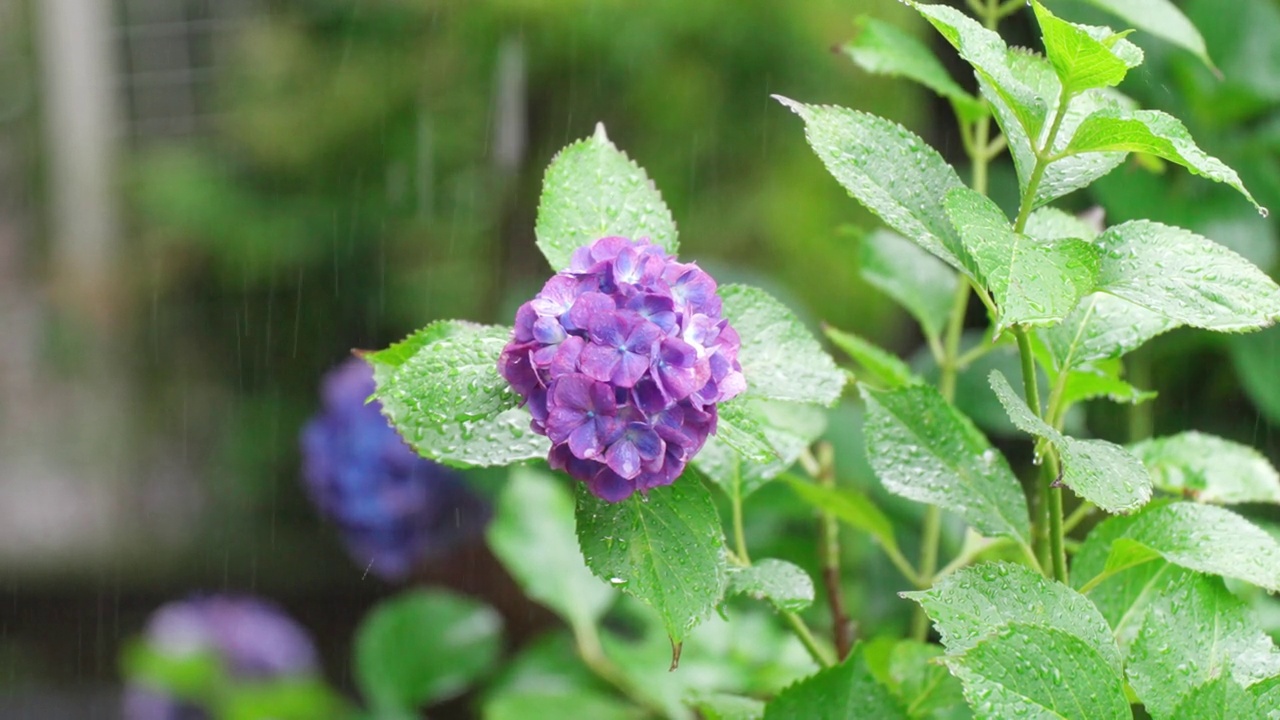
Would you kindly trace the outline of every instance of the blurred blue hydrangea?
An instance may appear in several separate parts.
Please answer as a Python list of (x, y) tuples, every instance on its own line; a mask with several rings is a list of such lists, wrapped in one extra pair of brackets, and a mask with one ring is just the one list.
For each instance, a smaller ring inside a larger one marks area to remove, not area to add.
[[(235, 683), (272, 681), (310, 677), (318, 674), (317, 653), (308, 632), (273, 604), (251, 597), (218, 595), (168, 603), (155, 611), (148, 622), (142, 643), (147, 653), (165, 661), (176, 662), (201, 657), (213, 657), (226, 678)], [(136, 676), (131, 678), (124, 695), (124, 715), (127, 720), (203, 720), (212, 716), (198, 701), (179, 699), (154, 683)], [(211, 687), (191, 687), (189, 691), (198, 693), (210, 691)]]
[(423, 558), (444, 551), (481, 533), (489, 515), (489, 507), (469, 490), (458, 473), (418, 456), (401, 438), (381, 414), (378, 402), (365, 402), (376, 389), (370, 365), (354, 357), (331, 371), (322, 382), (322, 409), (302, 430), (303, 477), (309, 494), (322, 515), (340, 529), (347, 549), (360, 566), (386, 580), (402, 580)]

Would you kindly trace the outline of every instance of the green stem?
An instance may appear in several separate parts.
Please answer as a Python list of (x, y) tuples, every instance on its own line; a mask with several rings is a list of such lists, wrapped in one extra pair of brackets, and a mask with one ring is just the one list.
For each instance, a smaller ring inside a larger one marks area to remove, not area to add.
[[(1048, 491), (1049, 535), (1053, 577), (1064, 584), (1068, 583), (1068, 575), (1064, 542), (1063, 499), (1062, 488), (1051, 484)], [(1049, 452), (1044, 465), (1044, 474), (1053, 476), (1056, 480), (1059, 473), (1056, 453)]]
[(731, 497), (733, 531), (736, 554), (743, 564), (749, 566), (751, 562), (745, 540), (744, 523), (740, 483), (736, 479)]
[(649, 716), (665, 717), (667, 713), (663, 707), (656, 703), (648, 696), (639, 690), (626, 674), (606, 656), (594, 623), (574, 623), (571, 628), (579, 655), (585, 664), (593, 673), (644, 708)]
[(1095, 507), (1091, 502), (1083, 501), (1071, 515), (1066, 518), (1063, 528), (1064, 534), (1072, 531), (1082, 522), (1094, 513)]
[(833, 666), (836, 662), (823, 647), (819, 645), (807, 626), (799, 616), (790, 612), (783, 612), (782, 616), (788, 625), (815, 661), (824, 668)]
[(1060, 96), (1057, 109), (1043, 147), (1035, 152), (1036, 161), (1021, 201), (1019, 213), (1014, 225), (1014, 232), (1022, 233), (1034, 207), (1036, 194), (1045, 172), (1052, 162), (1051, 151), (1066, 114), (1070, 99), (1070, 95), (1064, 89)]

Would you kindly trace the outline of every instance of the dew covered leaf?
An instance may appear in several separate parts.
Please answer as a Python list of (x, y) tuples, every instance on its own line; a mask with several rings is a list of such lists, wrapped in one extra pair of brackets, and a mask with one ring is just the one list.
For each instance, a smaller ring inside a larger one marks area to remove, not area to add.
[(1053, 444), (1061, 458), (1061, 481), (1083, 498), (1110, 512), (1128, 512), (1140, 507), (1150, 500), (1152, 492), (1151, 480), (1145, 467), (1138, 458), (1121, 446), (1102, 440), (1086, 440), (1065, 436), (1035, 415), (1000, 372), (994, 370), (989, 378), (992, 387), (1012, 421), (1023, 431), (1044, 439)]
[[(1184, 718), (1194, 718), (1198, 720), (1241, 720), (1245, 718), (1258, 718), (1275, 717), (1263, 713), (1271, 713), (1275, 710), (1259, 703), (1258, 697), (1245, 689), (1229, 676), (1224, 675), (1209, 681), (1191, 691), (1186, 697), (1167, 717), (1171, 720), (1180, 720)], [(1152, 713), (1157, 720), (1164, 720), (1163, 716)]]
[(553, 610), (572, 627), (580, 628), (596, 623), (616, 597), (615, 591), (598, 581), (585, 566), (573, 531), (574, 515), (574, 500), (571, 493), (549, 474), (528, 468), (513, 468), (496, 504), (495, 515), (487, 530), (488, 544), (527, 596)]
[(633, 239), (647, 238), (673, 255), (679, 250), (675, 223), (657, 188), (642, 169), (607, 138), (603, 125), (598, 124), (592, 136), (569, 145), (559, 152), (549, 165), (544, 176), (535, 229), (538, 246), (554, 270), (559, 271), (567, 268), (574, 250), (603, 237), (620, 236)]
[(941, 200), (950, 190), (964, 186), (954, 169), (932, 148), (919, 137), (892, 121), (866, 113), (835, 106), (806, 105), (780, 96), (773, 96), (805, 121), (807, 141), (833, 177), (856, 199), (893, 229), (958, 270), (965, 271), (959, 253), (963, 252), (954, 230), (944, 214)]
[(1177, 118), (1156, 110), (1131, 110), (1119, 108), (1107, 108), (1096, 111), (1081, 122), (1064, 151), (1065, 155), (1078, 155), (1097, 152), (1137, 152), (1149, 154), (1183, 166), (1195, 174), (1217, 182), (1225, 183), (1242, 194), (1262, 212), (1266, 212), (1246, 189), (1236, 172), (1218, 159), (1207, 154), (1197, 146), (1185, 126)]
[(1093, 287), (1099, 264), (1097, 251), (1090, 243), (1076, 239), (1042, 241), (1014, 232), (1003, 212), (988, 198), (967, 187), (949, 192), (945, 201), (946, 214), (958, 231), (972, 261), (974, 274), (991, 291), (999, 311), (996, 321), (998, 331), (1016, 324), (1049, 324), (1062, 320)]
[(1084, 90), (1119, 85), (1129, 70), (1141, 64), (1143, 57), (1142, 51), (1109, 28), (1078, 25), (1058, 18), (1039, 2), (1033, 2), (1032, 6), (1040, 26), (1047, 56), (1054, 67), (1063, 86), (1070, 95)]
[(695, 695), (688, 700), (688, 704), (699, 712), (700, 716), (706, 720), (763, 720), (765, 709), (765, 703), (758, 699), (736, 695), (730, 695), (722, 693), (702, 693)]
[(951, 102), (958, 116), (967, 119), (977, 119), (985, 113), (980, 100), (960, 87), (929, 48), (916, 37), (892, 24), (872, 17), (862, 16), (856, 20), (856, 37), (841, 47), (842, 52), (866, 72), (894, 77), (903, 77), (923, 85)]
[(902, 593), (902, 597), (918, 601), (935, 624), (949, 655), (963, 654), (1011, 624), (1033, 625), (1058, 630), (1079, 640), (1094, 651), (1114, 673), (1120, 673), (1122, 666), (1121, 656), (1106, 621), (1089, 599), (1063, 584), (1049, 579), (1025, 566), (1002, 562), (993, 562), (964, 568), (944, 578), (929, 590)]
[(933, 386), (915, 385), (888, 391), (875, 391), (864, 386), (860, 388), (867, 407), (865, 434), (868, 460), (883, 484), (890, 492), (919, 502), (936, 505), (956, 513), (985, 535), (1009, 537), (1025, 544), (1029, 535), (1029, 521), (1026, 501), (1020, 485), (1004, 458), (969, 420), (945, 400)]
[(1203, 37), (1191, 22), (1171, 0), (1083, 0), (1119, 17), (1131, 26), (1166, 40), (1193, 53), (1212, 69), (1213, 64), (1208, 55)]
[(1280, 653), (1269, 636), (1258, 626), (1249, 607), (1227, 589), (1221, 578), (1176, 568), (1167, 573), (1146, 609), (1140, 630), (1130, 646), (1126, 663), (1129, 681), (1149, 712), (1156, 718), (1202, 717), (1198, 715), (1178, 714), (1175, 709), (1196, 687), (1220, 675), (1232, 677), (1242, 685), (1248, 685), (1280, 672)]
[(869, 668), (862, 648), (858, 647), (840, 664), (825, 669), (786, 688), (766, 706), (764, 720), (854, 720), (871, 717), (880, 720), (907, 720), (906, 711), (886, 687), (877, 682)]
[[(721, 404), (718, 434), (709, 437), (703, 448), (693, 458), (695, 467), (718, 485), (731, 497), (736, 494), (744, 498), (793, 465), (799, 457), (826, 429), (826, 416), (822, 410), (811, 405), (746, 398), (729, 402), (732, 410), (726, 426), (725, 404)], [(745, 453), (735, 449), (727, 440), (740, 444), (738, 435), (740, 419), (739, 408), (754, 422), (751, 440), (762, 441), (765, 447), (753, 450), (767, 453), (760, 459), (753, 459)]]
[(1280, 591), (1280, 544), (1266, 532), (1238, 514), (1218, 506), (1186, 502), (1155, 504), (1130, 517), (1109, 519), (1092, 532), (1076, 556), (1075, 567), (1085, 575), (1077, 575), (1074, 581), (1078, 583), (1090, 578), (1087, 584), (1097, 584), (1107, 577), (1148, 559), (1160, 557), (1175, 565), (1205, 573), (1244, 580), (1274, 592)]
[(732, 472), (734, 468), (729, 465), (717, 466), (732, 459), (725, 456), (724, 452), (731, 452), (743, 460), (754, 463), (769, 464), (779, 459), (758, 418), (758, 413), (748, 407), (749, 399), (741, 396), (725, 402), (719, 403), (717, 407), (718, 418), (714, 444), (708, 438), (708, 445), (714, 446), (711, 455), (704, 461), (717, 478), (727, 479), (726, 472)]
[(860, 491), (849, 487), (826, 487), (788, 475), (786, 480), (796, 495), (816, 510), (830, 514), (840, 521), (860, 531), (868, 533), (885, 547), (898, 549), (892, 522), (885, 513)]
[(1101, 231), (1082, 218), (1053, 207), (1040, 207), (1029, 215), (1025, 230), (1027, 235), (1043, 241), (1069, 239), (1094, 240)]
[(789, 308), (763, 290), (743, 285), (730, 284), (719, 287), (719, 294), (723, 302), (723, 315), (740, 336), (742, 341), (738, 356), (747, 384), (746, 396), (831, 406), (839, 398), (845, 383), (845, 376), (818, 341)]
[(1061, 398), (1062, 407), (1070, 407), (1077, 403), (1101, 398), (1105, 398), (1117, 403), (1128, 404), (1137, 404), (1154, 399), (1158, 393), (1137, 388), (1121, 378), (1123, 366), (1119, 359), (1097, 361), (1066, 371)]
[(1093, 293), (1083, 299), (1061, 324), (1039, 330), (1039, 334), (1049, 349), (1056, 369), (1062, 371), (1103, 360), (1118, 358), (1136, 349), (1152, 338), (1177, 327), (1178, 323), (1162, 314), (1107, 293)]
[(848, 355), (879, 381), (882, 386), (891, 389), (906, 385), (917, 384), (923, 382), (910, 368), (907, 364), (895, 355), (852, 333), (826, 326), (823, 332), (833, 344)]
[(1014, 623), (1003, 628), (960, 656), (948, 656), (946, 662), (965, 687), (965, 694), (979, 719), (1032, 718), (1039, 720), (1055, 720), (1065, 718), (1087, 718), (1091, 720), (1131, 720), (1132, 716), (1121, 673), (1110, 665), (1108, 660), (1081, 639), (1059, 629), (1032, 624)]
[(1280, 476), (1267, 458), (1252, 447), (1195, 431), (1188, 431), (1177, 435), (1144, 441), (1133, 446), (1132, 450), (1149, 468), (1156, 488), (1168, 492), (1188, 496), (1202, 502), (1229, 504), (1257, 502), (1280, 503)]
[(899, 640), (888, 636), (882, 636), (863, 644), (869, 666), (874, 676), (908, 707), (908, 716), (914, 720), (967, 720), (973, 716), (965, 701), (961, 684), (940, 660), (944, 652), (939, 645), (908, 639)]
[(674, 645), (678, 645), (696, 625), (703, 621), (723, 596), (727, 581), (724, 539), (719, 517), (707, 487), (692, 477), (682, 477), (671, 485), (654, 488), (645, 495), (637, 493), (615, 504), (593, 496), (584, 483), (578, 483), (576, 513), (578, 542), (587, 566), (598, 577), (651, 606), (658, 612)]
[(1230, 332), (1252, 330), (1271, 325), (1280, 314), (1280, 287), (1253, 264), (1230, 250), (1188, 230), (1140, 219), (1111, 227), (1097, 241), (1101, 259), (1097, 289), (1124, 299), (1161, 315), (1173, 322), (1210, 330)]
[(1259, 708), (1269, 714), (1259, 717), (1265, 717), (1269, 720), (1280, 720), (1280, 675), (1252, 685), (1247, 689), (1259, 704)]
[(457, 321), (441, 321), (432, 324), (402, 342), (378, 352), (363, 355), (373, 368), (376, 385), (375, 398), (381, 402), (383, 414), (411, 446), (424, 457), (457, 466), (496, 466), (546, 456), (550, 448), (547, 439), (529, 429), (530, 414), (520, 406), (520, 399), (497, 371), (498, 358), (510, 335), (510, 328)]
[(785, 612), (800, 612), (812, 604), (815, 596), (813, 581), (805, 571), (792, 563), (775, 559), (762, 559), (747, 567), (730, 569), (727, 594), (743, 594), (761, 600), (766, 600), (779, 610)]
[(860, 266), (862, 278), (900, 304), (918, 321), (927, 336), (940, 339), (948, 319), (954, 295), (960, 279), (954, 270), (909, 240), (887, 229), (879, 228), (865, 237), (861, 243)]

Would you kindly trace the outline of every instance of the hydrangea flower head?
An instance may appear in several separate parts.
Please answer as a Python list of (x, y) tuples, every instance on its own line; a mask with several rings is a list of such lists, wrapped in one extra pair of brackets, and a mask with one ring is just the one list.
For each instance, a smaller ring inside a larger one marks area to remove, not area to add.
[[(151, 652), (175, 659), (204, 655), (215, 656), (231, 681), (238, 682), (263, 682), (318, 674), (318, 654), (308, 632), (276, 606), (257, 598), (229, 595), (215, 595), (168, 603), (156, 610), (149, 619), (143, 640)], [(125, 690), (124, 713), (127, 720), (163, 720), (200, 719), (210, 717), (204, 709), (172, 697), (161, 689), (134, 682)]]
[(568, 269), (550, 278), (536, 297), (518, 308), (513, 335), (499, 361), (499, 372), (524, 399), (532, 415), (532, 429), (552, 440), (549, 464), (587, 483), (593, 494), (612, 502), (674, 481), (717, 426), (717, 404), (741, 393), (747, 387), (737, 356), (741, 340), (723, 316), (715, 281), (695, 264), (683, 264), (647, 240), (606, 237), (575, 251)]
[(456, 472), (418, 456), (401, 438), (381, 414), (378, 402), (365, 403), (376, 387), (370, 365), (354, 357), (330, 372), (322, 384), (322, 409), (302, 431), (303, 473), (309, 495), (323, 516), (340, 527), (347, 548), (357, 563), (385, 580), (402, 580), (421, 559), (480, 533), (488, 516), (488, 507), (470, 491)]

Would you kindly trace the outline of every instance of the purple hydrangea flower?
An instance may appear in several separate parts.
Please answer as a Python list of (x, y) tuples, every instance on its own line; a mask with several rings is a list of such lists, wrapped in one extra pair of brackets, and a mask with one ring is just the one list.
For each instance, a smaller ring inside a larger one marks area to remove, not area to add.
[(322, 411), (307, 424), (302, 433), (303, 474), (309, 494), (322, 515), (339, 526), (349, 552), (360, 566), (387, 580), (402, 580), (420, 560), (479, 534), (488, 518), (488, 507), (469, 490), (456, 472), (418, 456), (385, 420), (377, 402), (365, 403), (375, 388), (371, 367), (354, 357), (328, 373), (322, 385)]
[[(258, 682), (315, 675), (318, 671), (317, 653), (308, 632), (273, 604), (251, 597), (218, 595), (168, 603), (155, 611), (149, 620), (143, 640), (152, 652), (174, 659), (209, 654), (217, 658), (230, 679), (237, 682)], [(127, 720), (201, 720), (210, 717), (203, 707), (170, 696), (164, 690), (135, 681), (127, 687), (124, 696), (124, 715)]]
[(717, 404), (743, 392), (747, 386), (738, 361), (739, 336), (722, 316), (716, 281), (694, 264), (683, 264), (649, 241), (607, 236), (573, 253), (569, 269), (552, 277), (536, 297), (518, 308), (512, 339), (501, 354), (498, 370), (524, 399), (533, 417), (532, 429), (553, 441), (548, 463), (587, 483), (593, 494), (612, 502), (674, 481), (717, 426)]

